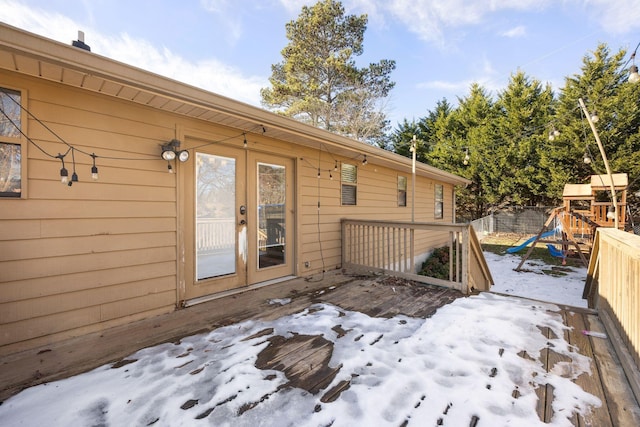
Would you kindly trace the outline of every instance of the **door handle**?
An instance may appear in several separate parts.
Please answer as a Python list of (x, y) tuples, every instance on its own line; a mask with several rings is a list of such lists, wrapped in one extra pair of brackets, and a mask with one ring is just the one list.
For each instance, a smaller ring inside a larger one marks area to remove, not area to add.
[(239, 223), (239, 225), (246, 225), (246, 220), (242, 219)]

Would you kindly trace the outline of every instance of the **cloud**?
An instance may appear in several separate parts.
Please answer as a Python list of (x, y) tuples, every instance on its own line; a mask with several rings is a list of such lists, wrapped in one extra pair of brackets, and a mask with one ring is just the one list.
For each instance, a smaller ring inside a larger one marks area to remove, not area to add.
[(520, 25), (510, 29), (501, 33), (502, 36), (510, 38), (517, 38), (522, 37), (526, 35), (526, 29), (524, 26)]
[(225, 38), (229, 43), (234, 44), (243, 35), (243, 29), (241, 17), (241, 12), (245, 9), (234, 7), (234, 0), (200, 0), (202, 7), (208, 12), (219, 17), (220, 18), (216, 21), (225, 27)]
[(470, 86), (475, 83), (479, 84), (489, 92), (496, 93), (504, 88), (507, 78), (499, 76), (493, 65), (489, 59), (483, 56), (479, 63), (475, 64), (472, 69), (482, 70), (477, 75), (461, 80), (435, 80), (418, 83), (417, 88), (423, 90), (443, 92), (455, 95), (464, 94), (468, 94)]
[(386, 7), (393, 17), (401, 22), (411, 31), (417, 34), (422, 40), (435, 43), (443, 47), (449, 43), (449, 36), (444, 34), (449, 30), (480, 24), (486, 15), (505, 10), (519, 10), (523, 11), (537, 9), (547, 4), (549, 0), (523, 0), (515, 2), (508, 0), (455, 0), (436, 2), (429, 0), (417, 0), (410, 2), (402, 0), (393, 0)]
[(75, 34), (71, 37), (69, 29), (84, 28), (87, 35), (85, 41), (89, 45), (94, 53), (180, 81), (194, 86), (256, 106), (260, 105), (260, 88), (268, 86), (268, 78), (260, 76), (244, 76), (241, 71), (213, 58), (209, 58), (194, 62), (190, 61), (166, 48), (154, 46), (148, 40), (132, 37), (125, 32), (112, 36), (107, 36), (84, 24), (78, 23), (60, 14), (47, 12), (36, 8), (24, 6), (16, 2), (3, 2), (3, 22), (8, 24), (69, 45)]
[(637, 0), (580, 0), (584, 5), (586, 9), (590, 11), (590, 16), (592, 20), (597, 21), (602, 28), (606, 31), (613, 34), (625, 34), (640, 29), (640, 6)]

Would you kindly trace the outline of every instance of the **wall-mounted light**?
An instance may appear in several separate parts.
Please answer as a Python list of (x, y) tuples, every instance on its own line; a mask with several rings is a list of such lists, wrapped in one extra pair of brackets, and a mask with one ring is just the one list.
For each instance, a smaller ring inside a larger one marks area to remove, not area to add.
[(364, 158), (362, 161), (362, 164), (363, 166), (368, 164), (368, 162), (366, 154), (365, 153)]
[(171, 161), (177, 158), (181, 162), (186, 162), (189, 158), (189, 150), (179, 150), (180, 142), (176, 138), (166, 144), (162, 145), (162, 158), (167, 161)]

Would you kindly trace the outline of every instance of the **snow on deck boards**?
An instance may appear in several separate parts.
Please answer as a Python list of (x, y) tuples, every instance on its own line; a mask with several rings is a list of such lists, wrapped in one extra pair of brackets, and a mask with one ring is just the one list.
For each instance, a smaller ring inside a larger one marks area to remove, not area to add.
[[(222, 425), (250, 425), (259, 416), (263, 425), (345, 425), (357, 421), (372, 421), (366, 413), (353, 413), (358, 406), (379, 411), (376, 425), (494, 425), (498, 417), (527, 417), (523, 413), (531, 401), (532, 411), (539, 425), (587, 425), (610, 426), (638, 425), (640, 411), (624, 381), (608, 339), (583, 336), (582, 330), (603, 331), (598, 317), (592, 311), (555, 306), (519, 298), (490, 295), (465, 298), (457, 291), (422, 285), (387, 277), (352, 277), (330, 274), (321, 282), (293, 281), (217, 300), (97, 336), (3, 360), (0, 381), (22, 379), (22, 385), (33, 384), (36, 370), (46, 382), (109, 362), (113, 363), (84, 375), (112, 375), (119, 372), (130, 378), (153, 371), (168, 383), (155, 388), (145, 379), (146, 394), (133, 394), (123, 406), (133, 424), (171, 425), (180, 416)], [(117, 412), (117, 397), (88, 402), (84, 416)], [(440, 307), (438, 328), (451, 331), (441, 338), (427, 321)], [(12, 398), (0, 406), (0, 420), (11, 415)], [(512, 324), (523, 342), (513, 343), (504, 327)], [(145, 406), (140, 400), (157, 399), (162, 396), (162, 407)], [(533, 374), (518, 367), (520, 362), (532, 363)], [(523, 324), (529, 310), (536, 320), (529, 325)], [(161, 346), (134, 351), (159, 342), (167, 342)], [(471, 329), (473, 336), (455, 336)], [(54, 390), (59, 401), (65, 390)], [(100, 353), (112, 352), (108, 361)], [(95, 382), (110, 383), (106, 377)], [(202, 336), (188, 336), (202, 330)], [(172, 377), (183, 371), (179, 380)]]

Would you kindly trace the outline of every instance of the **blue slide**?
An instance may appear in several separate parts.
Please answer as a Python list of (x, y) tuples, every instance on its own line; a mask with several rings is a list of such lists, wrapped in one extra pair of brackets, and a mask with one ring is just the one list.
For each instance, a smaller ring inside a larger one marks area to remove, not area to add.
[[(528, 246), (528, 245), (536, 240), (537, 236), (533, 236), (520, 245), (519, 246), (515, 246), (507, 249), (506, 252), (511, 254), (514, 253), (518, 252)], [(550, 237), (556, 233), (556, 230), (552, 230), (544, 233), (539, 237), (543, 238)]]

